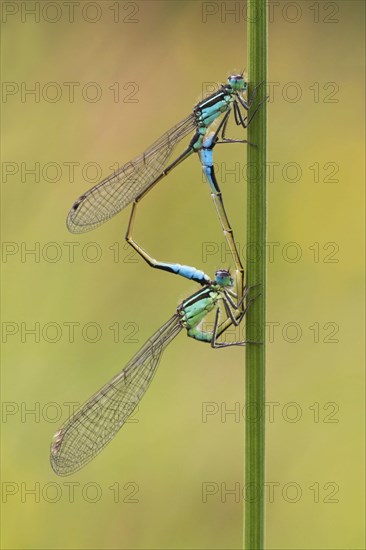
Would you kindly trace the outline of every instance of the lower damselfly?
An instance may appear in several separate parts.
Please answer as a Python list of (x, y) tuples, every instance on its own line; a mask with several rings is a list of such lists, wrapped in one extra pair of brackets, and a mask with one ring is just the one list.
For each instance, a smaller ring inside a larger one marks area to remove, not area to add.
[[(125, 164), (92, 188), (79, 197), (70, 210), (67, 220), (67, 227), (71, 233), (82, 233), (96, 228), (119, 212), (134, 200), (138, 201), (148, 193), (155, 185), (184, 160), (193, 153), (201, 150), (206, 134), (216, 120), (223, 115), (220, 125), (220, 137), (223, 142), (232, 142), (237, 140), (227, 138), (225, 134), (230, 113), (233, 112), (236, 125), (246, 128), (258, 110), (259, 106), (248, 116), (246, 114), (249, 110), (255, 98), (257, 87), (255, 87), (251, 98), (247, 102), (242, 95), (248, 90), (248, 83), (243, 74), (237, 74), (229, 76), (227, 83), (222, 85), (219, 90), (197, 104), (193, 109), (190, 115), (164, 134), (139, 156)], [(171, 160), (172, 154), (177, 145), (191, 132), (195, 132), (185, 150), (175, 159)]]
[[(123, 369), (78, 409), (54, 436), (50, 454), (51, 465), (56, 474), (64, 476), (74, 473), (88, 463), (110, 442), (138, 405), (153, 378), (165, 348), (185, 328), (188, 336), (200, 341), (209, 343), (214, 348), (221, 348), (234, 345), (244, 345), (251, 342), (242, 341), (234, 342), (218, 342), (217, 338), (231, 325), (238, 325), (254, 298), (250, 299), (239, 316), (236, 313), (241, 304), (237, 302), (237, 294), (232, 290), (233, 280), (228, 270), (222, 269), (217, 271), (213, 280), (193, 267), (185, 266), (185, 275), (181, 274), (189, 279), (198, 280), (203, 287), (180, 304), (172, 317), (160, 328), (155, 332)], [(202, 330), (199, 326), (211, 311), (216, 311), (213, 331)], [(229, 323), (225, 328), (219, 324), (220, 304), (223, 304)], [(243, 301), (251, 288), (247, 287), (243, 292)]]

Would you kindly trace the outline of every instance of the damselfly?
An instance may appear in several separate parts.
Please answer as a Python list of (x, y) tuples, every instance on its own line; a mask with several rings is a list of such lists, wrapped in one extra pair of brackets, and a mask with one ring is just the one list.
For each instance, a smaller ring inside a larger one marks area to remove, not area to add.
[[(255, 98), (256, 87), (250, 100), (246, 101), (241, 95), (247, 91), (248, 83), (242, 74), (229, 76), (227, 84), (221, 86), (219, 90), (197, 104), (190, 115), (164, 134), (139, 156), (125, 164), (84, 194), (75, 202), (70, 211), (67, 220), (67, 226), (71, 233), (82, 233), (93, 229), (108, 220), (134, 200), (138, 201), (150, 191), (154, 185), (194, 152), (198, 152), (202, 147), (205, 135), (210, 127), (220, 116), (224, 115), (220, 125), (221, 138), (223, 142), (233, 142), (237, 141), (226, 137), (225, 133), (230, 113), (233, 111), (236, 125), (246, 128), (256, 113), (259, 105), (249, 117), (242, 114), (242, 108), (248, 111)], [(170, 162), (171, 156), (178, 143), (194, 130), (195, 132), (189, 144), (179, 156)]]
[[(204, 342), (209, 342), (214, 349), (234, 345), (244, 345), (249, 342), (218, 342), (217, 338), (226, 328), (219, 326), (220, 302), (223, 303), (230, 324), (238, 325), (253, 300), (249, 300), (238, 319), (234, 312), (242, 305), (232, 300), (238, 296), (232, 291), (233, 280), (228, 270), (222, 269), (217, 272), (213, 281), (206, 274), (192, 267), (184, 266), (185, 272), (184, 276), (202, 283), (203, 288), (185, 300), (179, 305), (175, 314), (152, 336), (122, 370), (77, 410), (74, 414), (55, 435), (51, 447), (51, 465), (56, 474), (63, 476), (71, 474), (83, 467), (99, 453), (116, 434), (132, 413), (140, 401), (153, 378), (164, 350), (184, 327), (187, 331), (188, 336)], [(200, 330), (199, 325), (210, 312), (216, 310), (213, 331)], [(248, 293), (249, 287), (243, 291), (243, 301)]]

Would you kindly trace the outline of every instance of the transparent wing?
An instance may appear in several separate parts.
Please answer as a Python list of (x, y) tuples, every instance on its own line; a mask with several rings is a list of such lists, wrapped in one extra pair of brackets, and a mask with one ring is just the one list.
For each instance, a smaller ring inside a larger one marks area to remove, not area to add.
[(102, 450), (127, 420), (143, 396), (155, 373), (164, 349), (182, 328), (179, 315), (175, 314), (172, 318), (155, 333), (144, 345), (130, 361), (123, 370), (79, 408), (74, 414), (55, 435), (51, 447), (51, 465), (56, 474), (63, 476), (71, 474), (81, 468)]
[(138, 195), (143, 191), (157, 178), (167, 165), (174, 148), (184, 137), (196, 128), (195, 118), (192, 114), (163, 135), (155, 142), (141, 155), (121, 167), (84, 194), (75, 202), (70, 211), (67, 220), (67, 227), (71, 233), (82, 233), (93, 229), (109, 219), (124, 208)]

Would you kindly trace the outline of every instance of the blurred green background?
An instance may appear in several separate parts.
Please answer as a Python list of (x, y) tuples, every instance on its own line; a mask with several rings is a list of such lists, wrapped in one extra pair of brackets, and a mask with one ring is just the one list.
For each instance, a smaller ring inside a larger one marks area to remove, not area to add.
[[(167, 349), (155, 379), (134, 418), (96, 460), (71, 478), (56, 478), (49, 465), (49, 447), (53, 433), (67, 419), (70, 404), (83, 401), (108, 380), (173, 313), (178, 302), (196, 290), (195, 284), (150, 269), (124, 246), (127, 210), (94, 232), (80, 236), (68, 234), (64, 221), (73, 201), (118, 164), (128, 161), (190, 112), (210, 84), (246, 67), (245, 2), (76, 2), (73, 9), (65, 2), (2, 2), (2, 115), (3, 355), (2, 378), (2, 544), (3, 548), (104, 549), (241, 548), (243, 511), (244, 351), (238, 347), (217, 351), (189, 339), (182, 333)], [(272, 243), (268, 266), (267, 485), (266, 545), (270, 549), (364, 549), (363, 342), (363, 310), (364, 2), (272, 2), (271, 7), (269, 69), (270, 90), (269, 127), (268, 241)], [(231, 264), (197, 158), (191, 158), (177, 169), (149, 195), (137, 214), (136, 237), (156, 258), (195, 265), (210, 274)], [(228, 212), (245, 260), (246, 195), (244, 146), (235, 145), (217, 150), (216, 161)]]

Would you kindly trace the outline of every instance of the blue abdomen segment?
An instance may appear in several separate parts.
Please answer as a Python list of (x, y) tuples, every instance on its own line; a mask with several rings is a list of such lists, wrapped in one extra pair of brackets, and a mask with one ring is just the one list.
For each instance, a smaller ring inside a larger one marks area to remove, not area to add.
[(209, 141), (211, 141), (211, 138), (208, 138), (204, 141), (202, 149), (200, 151), (200, 156), (203, 167), (209, 167), (213, 165), (213, 153), (212, 149), (206, 148), (209, 147), (205, 144)]
[(203, 146), (199, 152), (201, 163), (202, 169), (205, 176), (211, 188), (212, 192), (216, 194), (220, 193), (214, 171), (213, 162), (213, 154), (212, 145), (213, 141), (212, 136), (210, 136), (204, 140)]
[(166, 271), (176, 274), (193, 281), (197, 282), (202, 285), (206, 285), (210, 283), (210, 279), (208, 275), (192, 266), (171, 263), (159, 262), (159, 268)]

